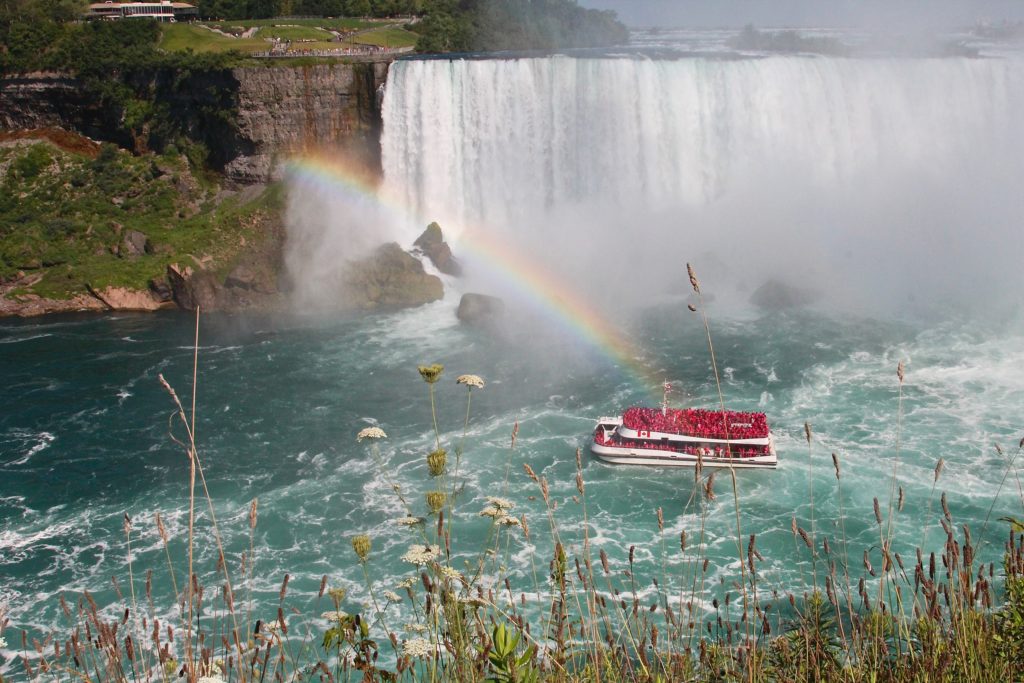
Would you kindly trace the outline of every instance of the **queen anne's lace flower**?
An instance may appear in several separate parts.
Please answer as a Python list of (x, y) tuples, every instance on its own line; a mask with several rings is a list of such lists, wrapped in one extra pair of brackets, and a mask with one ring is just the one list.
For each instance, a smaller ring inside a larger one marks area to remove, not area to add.
[(402, 601), (402, 596), (395, 592), (390, 590), (384, 590), (383, 594), (389, 601), (397, 603)]
[(404, 625), (404, 630), (414, 633), (424, 633), (428, 631), (428, 629), (425, 625), (417, 623), (408, 623)]
[(426, 565), (440, 555), (440, 549), (438, 545), (417, 545), (412, 547), (400, 558), (406, 562), (417, 565)]
[(513, 526), (517, 527), (521, 526), (521, 521), (517, 518), (510, 516), (505, 516), (498, 520), (499, 523), (508, 526)]
[(381, 428), (373, 426), (375, 427), (366, 427), (359, 432), (357, 436), (357, 441), (361, 441), (364, 439), (379, 439), (388, 437), (386, 434)]
[(504, 498), (492, 496), (488, 496), (486, 499), (491, 505), (499, 509), (507, 511), (512, 509), (516, 506), (514, 502)]
[(0, 649), (4, 649), (7, 648), (7, 642), (4, 637), (0, 637)]
[(423, 638), (414, 638), (404, 642), (403, 651), (405, 655), (413, 657), (424, 658), (431, 656), (435, 648), (431, 642)]
[(425, 520), (419, 517), (408, 516), (393, 520), (396, 525), (403, 526), (415, 526), (423, 522)]
[(461, 580), (462, 576), (460, 572), (453, 568), (448, 566), (440, 566), (438, 569), (441, 574), (447, 578), (454, 580)]
[(491, 517), (495, 519), (499, 519), (505, 516), (506, 514), (503, 510), (497, 507), (489, 506), (480, 511), (480, 516)]
[(417, 578), (410, 577), (403, 580), (396, 586), (401, 589), (410, 588), (417, 583)]
[(349, 616), (346, 612), (338, 610), (339, 611), (327, 611), (322, 613), (321, 617), (326, 620), (332, 623), (338, 622), (342, 621)]
[(459, 384), (465, 385), (471, 388), (484, 388), (484, 381), (480, 376), (472, 374), (463, 374), (458, 377), (456, 381)]

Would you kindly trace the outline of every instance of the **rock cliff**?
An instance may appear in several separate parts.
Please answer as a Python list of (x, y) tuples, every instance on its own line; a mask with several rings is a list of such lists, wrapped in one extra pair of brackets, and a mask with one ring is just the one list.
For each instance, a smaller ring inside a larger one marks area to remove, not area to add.
[[(203, 143), (210, 151), (210, 162), (223, 170), (228, 180), (238, 184), (264, 183), (279, 175), (279, 163), (289, 155), (311, 148), (345, 150), (372, 170), (379, 170), (380, 100), (378, 93), (385, 82), (389, 61), (380, 61), (299, 66), (267, 65), (180, 74), (158, 70), (145, 76), (146, 86), (192, 139)], [(0, 79), (0, 130), (62, 128), (138, 151), (146, 143), (122, 128), (123, 112), (106, 106), (78, 79), (59, 73), (34, 73)]]

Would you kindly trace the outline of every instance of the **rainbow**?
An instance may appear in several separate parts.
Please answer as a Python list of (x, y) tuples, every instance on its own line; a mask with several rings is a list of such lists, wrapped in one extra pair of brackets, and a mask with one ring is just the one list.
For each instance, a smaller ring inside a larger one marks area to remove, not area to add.
[[(660, 388), (663, 378), (657, 377), (651, 367), (642, 360), (642, 351), (596, 309), (582, 298), (572, 286), (510, 243), (494, 236), (493, 232), (478, 226), (467, 230), (457, 239), (461, 258), (484, 265), (489, 273), (496, 275), (508, 286), (536, 309), (587, 346), (607, 357), (629, 374), (643, 387), (650, 390)], [(414, 212), (393, 197), (386, 196), (374, 175), (365, 170), (319, 154), (307, 154), (291, 158), (286, 166), (288, 177), (303, 183), (308, 183), (333, 193), (374, 202), (401, 223), (408, 224)]]

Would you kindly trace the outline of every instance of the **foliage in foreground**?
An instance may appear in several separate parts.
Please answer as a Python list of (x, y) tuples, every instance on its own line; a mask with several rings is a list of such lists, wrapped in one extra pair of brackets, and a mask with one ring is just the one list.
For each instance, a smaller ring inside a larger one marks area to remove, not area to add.
[[(693, 489), (685, 508), (701, 523), (668, 539), (662, 508), (652, 511), (659, 539), (647, 552), (661, 561), (661, 574), (643, 577), (632, 545), (625, 561), (616, 562), (591, 538), (581, 449), (576, 451), (575, 495), (560, 506), (547, 480), (525, 462), (522, 470), (540, 495), (543, 519), (532, 526), (513, 500), (492, 494), (481, 511), (468, 510), (462, 464), (474, 392), (485, 389), (482, 377), (464, 373), (454, 383), (466, 391), (465, 421), (459, 435), (443, 438), (437, 419), (437, 389), (445, 374), (440, 363), (416, 368), (427, 388), (434, 433), (422, 450), (432, 489), (415, 501), (394, 481), (378, 449), (387, 435), (380, 426), (366, 426), (357, 435), (406, 514), (393, 522), (407, 530), (412, 545), (399, 557), (376, 558), (368, 533), (350, 537), (366, 591), (356, 598), (325, 574), (312, 601), (321, 618), (304, 614), (287, 601), (289, 575), (283, 578), (277, 604), (243, 605), (242, 591), (252, 587), (257, 500), (248, 509), (250, 551), (237, 558), (225, 555), (212, 499), (205, 495), (218, 561), (201, 584), (193, 553), (198, 483), (207, 488), (189, 416), (171, 384), (158, 377), (174, 404), (173, 418), (190, 466), (188, 543), (184, 560), (172, 560), (170, 540), (158, 514), (155, 518), (176, 600), (173, 607), (154, 604), (150, 567), (140, 605), (131, 559), (132, 519), (125, 515), (129, 591), (115, 585), (119, 601), (102, 610), (88, 592), (71, 603), (59, 598), (71, 631), (50, 634), (42, 641), (22, 635), (21, 664), (29, 678), (94, 681), (183, 680), (193, 683), (313, 680), (517, 682), (552, 681), (1010, 681), (1019, 676), (1024, 654), (1024, 530), (1012, 516), (1001, 567), (1002, 603), (994, 563), (981, 563), (969, 526), (957, 526), (942, 492), (935, 515), (946, 536), (941, 549), (895, 548), (893, 532), (906, 501), (897, 477), (905, 372), (898, 363), (897, 436), (888, 499), (872, 501), (879, 542), (863, 551), (861, 571), (854, 568), (847, 542), (840, 458), (831, 454), (840, 517), (827, 535), (823, 519), (791, 520), (797, 562), (811, 562), (810, 591), (781, 593), (762, 578), (763, 557), (755, 533), (743, 533), (736, 470), (694, 470)], [(735, 521), (735, 556), (713, 568), (706, 522), (729, 503), (715, 504), (717, 474), (727, 475)], [(470, 516), (486, 518), (489, 529), (480, 548), (460, 547), (459, 524)], [(389, 591), (374, 583), (375, 565), (409, 565), (411, 575)], [(506, 494), (519, 426), (511, 430), (502, 494)], [(509, 571), (513, 547), (529, 558), (530, 572)], [(815, 443), (810, 423), (805, 425), (810, 487)], [(688, 271), (707, 331), (699, 280), (688, 264)], [(549, 537), (550, 557), (536, 555), (540, 532)], [(940, 458), (935, 467), (927, 518), (944, 464)], [(1006, 479), (1024, 448), (1024, 438), (1007, 464)], [(666, 571), (670, 556), (682, 565), (681, 573)], [(565, 528), (582, 521), (582, 540)], [(11, 630), (0, 613), (0, 638)], [(714, 574), (725, 575), (723, 597)]]

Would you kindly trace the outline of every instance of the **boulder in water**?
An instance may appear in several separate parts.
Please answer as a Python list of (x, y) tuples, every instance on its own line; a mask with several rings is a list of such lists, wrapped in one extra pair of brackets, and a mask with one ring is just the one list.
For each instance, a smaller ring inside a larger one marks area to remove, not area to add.
[(443, 295), (443, 285), (439, 277), (425, 273), (422, 262), (404, 250), (396, 243), (388, 243), (379, 247), (371, 256), (352, 264), (345, 276), (343, 284), (344, 294), (355, 308), (365, 309), (414, 307), (440, 299)]
[(449, 245), (444, 241), (442, 231), (438, 223), (432, 221), (414, 243), (414, 247), (427, 256), (438, 270), (449, 275), (458, 276), (462, 275), (462, 268), (453, 256)]
[(473, 324), (494, 322), (504, 311), (504, 303), (500, 298), (477, 293), (466, 293), (461, 298), (456, 315), (461, 322)]
[(750, 298), (751, 303), (762, 308), (770, 310), (780, 310), (805, 306), (812, 303), (819, 298), (820, 294), (814, 291), (793, 286), (774, 279), (767, 281), (754, 291)]

